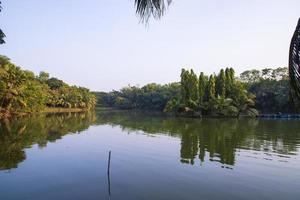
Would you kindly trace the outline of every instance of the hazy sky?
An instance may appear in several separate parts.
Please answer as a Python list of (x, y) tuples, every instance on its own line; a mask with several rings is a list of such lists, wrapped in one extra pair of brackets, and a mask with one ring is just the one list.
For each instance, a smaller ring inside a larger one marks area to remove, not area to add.
[(192, 68), (197, 72), (203, 71), (207, 73), (217, 72), (222, 67), (234, 67), (238, 73), (251, 68), (257, 68), (287, 66), (289, 45), (290, 40), (300, 14), (300, 0), (174, 0), (167, 13), (161, 21), (151, 21), (147, 27), (140, 23), (135, 13), (133, 0), (2, 0), (3, 12), (0, 13), (0, 21), (1, 27), (7, 36), (5, 45), (0, 45), (0, 54), (10, 57), (13, 62), (36, 73), (44, 70), (68, 83), (84, 86), (94, 90), (108, 91), (112, 89), (118, 89), (129, 84), (141, 86), (149, 82), (164, 83), (178, 81), (181, 68)]

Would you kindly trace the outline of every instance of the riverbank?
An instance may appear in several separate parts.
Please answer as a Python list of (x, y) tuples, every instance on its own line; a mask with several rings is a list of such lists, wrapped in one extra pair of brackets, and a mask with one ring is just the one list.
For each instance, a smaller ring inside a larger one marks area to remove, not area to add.
[(3, 118), (9, 118), (15, 116), (24, 116), (33, 114), (48, 113), (78, 113), (90, 111), (88, 109), (76, 108), (53, 108), (48, 107), (40, 111), (34, 112), (8, 112), (2, 109), (1, 111), (0, 109), (0, 119)]
[(259, 115), (260, 118), (273, 119), (300, 119), (300, 114), (263, 114)]
[(45, 108), (42, 112), (41, 110), (41, 113), (69, 113), (80, 112), (84, 112), (88, 111), (88, 109), (76, 108), (52, 108), (52, 107), (50, 108), (49, 107)]
[(131, 109), (120, 109), (112, 107), (96, 107), (95, 110), (98, 111), (112, 111), (110, 112), (117, 111), (127, 111), (140, 112), (148, 114), (150, 113), (152, 114), (154, 113), (159, 115), (170, 116), (181, 118), (254, 118), (273, 119), (300, 119), (300, 114), (281, 113), (277, 114), (260, 114), (256, 116), (250, 116), (243, 114), (238, 115), (240, 116), (233, 116), (235, 115), (228, 116), (213, 114), (207, 115), (203, 115), (202, 116), (200, 112), (192, 112), (177, 113), (171, 112), (155, 111), (151, 110)]

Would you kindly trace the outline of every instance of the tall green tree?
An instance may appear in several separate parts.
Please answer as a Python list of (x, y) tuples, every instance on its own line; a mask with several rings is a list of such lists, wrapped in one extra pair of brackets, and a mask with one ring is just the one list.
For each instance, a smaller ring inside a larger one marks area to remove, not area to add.
[(217, 78), (217, 84), (216, 86), (217, 90), (217, 94), (224, 98), (226, 93), (226, 83), (225, 85), (226, 79), (224, 69), (221, 69), (219, 74)]
[(199, 104), (202, 105), (204, 101), (205, 96), (206, 80), (205, 76), (203, 72), (201, 72), (199, 78)]
[(233, 68), (230, 68), (229, 70), (231, 83), (233, 84), (235, 80), (235, 72)]
[(226, 96), (230, 97), (230, 95), (229, 95), (231, 92), (235, 79), (235, 70), (234, 72), (233, 68), (226, 68), (225, 71), (225, 82), (226, 92)]
[(231, 69), (227, 68), (225, 70), (225, 83), (226, 91), (226, 95), (227, 97), (230, 92), (231, 88), (231, 81), (230, 70)]
[(215, 77), (214, 75), (210, 75), (208, 83), (208, 97), (209, 101), (214, 100), (215, 98), (216, 93), (215, 88)]
[(191, 68), (189, 75), (188, 83), (188, 87), (190, 95), (190, 100), (191, 100), (196, 103), (198, 103), (199, 98), (199, 94), (198, 90), (199, 86), (198, 86), (199, 84), (197, 75), (196, 75), (192, 69)]
[(199, 94), (198, 87), (199, 89), (198, 78), (196, 74), (195, 74), (193, 70), (187, 71), (189, 70), (182, 69), (181, 76), (181, 95), (183, 103), (184, 104), (190, 107), (194, 107), (198, 104), (199, 98)]
[(190, 94), (189, 93), (188, 84), (188, 80), (189, 72), (187, 70), (183, 69), (181, 71), (181, 79), (180, 83), (181, 87), (181, 94), (182, 100), (184, 104), (188, 104), (187, 103), (189, 99)]

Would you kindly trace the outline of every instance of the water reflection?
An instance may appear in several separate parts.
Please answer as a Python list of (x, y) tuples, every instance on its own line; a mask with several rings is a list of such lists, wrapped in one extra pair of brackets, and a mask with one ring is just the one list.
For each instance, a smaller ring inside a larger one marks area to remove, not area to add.
[(236, 161), (237, 153), (243, 150), (248, 150), (248, 157), (251, 151), (253, 155), (252, 157), (255, 158), (262, 154), (262, 159), (282, 161), (286, 162), (289, 157), (297, 154), (300, 142), (300, 130), (299, 121), (295, 120), (288, 121), (272, 120), (242, 119), (184, 119), (165, 117), (158, 115), (151, 115), (138, 112), (128, 112), (124, 111), (120, 112), (103, 113), (98, 116), (97, 122), (104, 124), (119, 125), (124, 131), (133, 132), (141, 130), (146, 133), (153, 134), (167, 134), (173, 137), (177, 137), (181, 139), (181, 146), (180, 155), (182, 163), (194, 164), (197, 158), (203, 163), (207, 157), (211, 161), (229, 165), (234, 165)]
[(17, 167), (19, 163), (26, 159), (24, 149), (29, 147), (34, 144), (36, 144), (41, 148), (45, 147), (48, 142), (54, 142), (59, 139), (61, 139), (63, 135), (74, 133), (79, 133), (87, 129), (90, 125), (96, 121), (95, 113), (72, 113), (68, 114), (40, 115), (36, 116), (17, 118), (10, 120), (4, 120), (0, 121), (0, 170), (4, 170), (13, 168)]
[(147, 134), (156, 135), (164, 134), (180, 139), (180, 162), (186, 164), (190, 164), (194, 165), (197, 161), (202, 162), (210, 161), (219, 163), (223, 166), (230, 168), (236, 164), (237, 156), (245, 151), (248, 157), (287, 162), (291, 156), (298, 154), (300, 140), (300, 127), (298, 121), (275, 121), (243, 119), (242, 120), (232, 119), (182, 119), (163, 116), (156, 114), (144, 114), (140, 112), (112, 111), (113, 112), (82, 113), (47, 115), (19, 118), (1, 121), (0, 132), (0, 170), (16, 168), (18, 164), (26, 159), (25, 149), (36, 143), (41, 148), (46, 146), (48, 142), (54, 142), (66, 134), (82, 132), (92, 125), (104, 125), (119, 126), (124, 132), (131, 132), (142, 131)]

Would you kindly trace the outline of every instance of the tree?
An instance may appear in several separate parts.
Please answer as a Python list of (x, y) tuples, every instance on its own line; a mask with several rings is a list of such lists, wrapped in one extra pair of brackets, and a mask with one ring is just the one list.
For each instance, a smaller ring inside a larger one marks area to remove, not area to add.
[(58, 89), (62, 87), (62, 85), (63, 87), (65, 83), (63, 81), (56, 78), (52, 78), (54, 77), (51, 78), (46, 81), (46, 83), (50, 88), (52, 90)]
[(237, 81), (233, 86), (231, 91), (233, 99), (233, 105), (236, 107), (237, 111), (237, 116), (238, 118), (241, 114), (245, 114), (254, 117), (259, 115), (258, 111), (254, 108), (255, 104), (255, 95), (252, 94), (247, 92), (247, 91), (242, 83)]
[(205, 77), (203, 72), (201, 72), (199, 78), (199, 105), (202, 105), (205, 97), (205, 93), (206, 83), (207, 82), (206, 77)]
[(224, 69), (221, 69), (219, 74), (217, 78), (216, 88), (217, 94), (218, 95), (222, 96), (220, 97), (225, 97), (226, 89), (225, 81), (226, 81)]
[(190, 100), (191, 100), (196, 103), (197, 103), (199, 99), (198, 84), (198, 78), (197, 76), (191, 68), (191, 70), (189, 76), (188, 83), (188, 87), (190, 96)]
[(181, 76), (180, 74), (181, 78), (180, 84), (181, 86), (181, 97), (183, 98), (181, 98), (184, 104), (186, 104), (187, 103), (189, 98), (188, 89), (188, 83), (187, 85), (188, 77), (188, 71), (187, 71), (184, 69), (181, 70)]
[(224, 95), (230, 97), (231, 92), (233, 85), (235, 81), (235, 72), (233, 68), (226, 68), (225, 71), (225, 81), (226, 95)]
[(181, 95), (183, 104), (189, 107), (193, 107), (197, 106), (199, 99), (198, 82), (198, 78), (196, 74), (195, 74), (193, 70), (187, 71), (189, 70), (182, 69), (181, 76)]
[(261, 74), (262, 73), (258, 70), (252, 69), (254, 70), (250, 70), (244, 71), (244, 72), (240, 74), (240, 78), (243, 82), (252, 83), (260, 81), (261, 77), (262, 79)]
[(235, 80), (235, 72), (233, 68), (230, 68), (229, 71), (230, 76), (231, 84), (233, 84)]
[(272, 72), (272, 78), (275, 80), (288, 80), (288, 68), (286, 67), (281, 67), (274, 69)]
[(37, 79), (44, 83), (49, 79), (49, 73), (42, 71), (38, 74), (40, 75), (36, 78), (39, 78)]
[(210, 102), (211, 100), (215, 99), (215, 93), (216, 95), (215, 88), (215, 77), (214, 75), (210, 75), (208, 83), (208, 98)]
[(229, 68), (226, 68), (225, 71), (225, 83), (226, 91), (226, 95), (227, 97), (230, 92), (231, 90), (231, 81), (232, 83), (231, 79), (230, 72)]
[(293, 113), (296, 111), (293, 107), (293, 104), (290, 97), (290, 90), (288, 78), (288, 72), (287, 68), (283, 67), (278, 67), (280, 68), (271, 69), (269, 74), (271, 75), (264, 78), (260, 76), (259, 78), (254, 78), (253, 72), (255, 71), (255, 74), (262, 74), (262, 72), (258, 70), (249, 70), (244, 72), (240, 75), (242, 82), (247, 86), (248, 92), (252, 93), (256, 96), (255, 100), (256, 108), (263, 113), (279, 113), (277, 112)]
[(49, 74), (45, 72), (41, 72), (39, 76), (35, 76), (33, 72), (27, 70), (23, 70), (19, 67), (10, 62), (8, 58), (4, 56), (0, 56), (0, 115), (8, 116), (13, 113), (36, 112), (43, 110), (46, 106), (51, 107), (74, 108), (81, 108), (87, 110), (93, 108), (96, 103), (96, 98), (88, 89), (74, 86), (70, 86), (62, 81), (55, 78), (49, 79)]
[(211, 106), (211, 110), (212, 112), (222, 116), (236, 116), (238, 112), (238, 109), (234, 106), (233, 105), (233, 100), (229, 98), (225, 98), (224, 96), (218, 96), (218, 97), (214, 99)]
[(25, 82), (27, 78), (31, 78), (33, 77), (28, 77), (29, 74), (24, 72), (18, 67), (17, 67), (4, 58), (4, 59), (5, 60), (0, 62), (5, 64), (0, 66), (1, 70), (0, 76), (1, 84), (1, 98), (0, 107), (6, 111), (10, 111), (13, 106), (17, 104), (21, 105), (24, 103), (20, 101), (20, 100), (19, 96), (22, 88), (22, 86)]
[(266, 68), (262, 70), (262, 77), (263, 79), (267, 79), (271, 80), (272, 78), (272, 69), (270, 68)]

